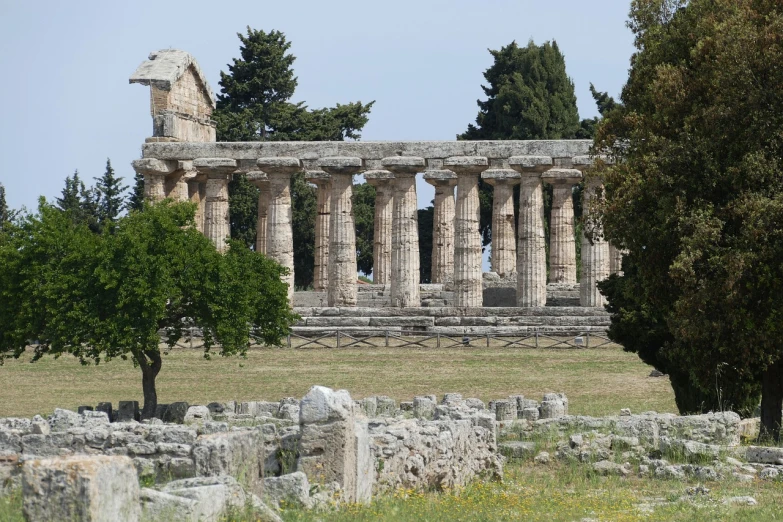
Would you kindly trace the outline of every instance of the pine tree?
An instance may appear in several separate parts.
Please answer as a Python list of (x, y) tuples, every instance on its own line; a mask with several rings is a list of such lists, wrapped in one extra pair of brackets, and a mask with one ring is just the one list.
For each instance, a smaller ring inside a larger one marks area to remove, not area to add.
[(579, 129), (579, 120), (573, 83), (566, 73), (565, 59), (555, 41), (547, 42), (539, 47), (531, 40), (526, 47), (519, 47), (515, 41), (499, 50), (489, 50), (494, 59), (493, 65), (485, 71), (484, 76), (489, 86), (482, 86), (488, 100), (477, 102), (480, 110), (476, 120), (476, 125), (470, 124), (467, 131), (457, 138), (468, 140), (498, 140), (515, 139), (524, 140), (573, 138)]
[(114, 223), (122, 210), (123, 206), (123, 194), (128, 187), (122, 184), (122, 178), (116, 177), (109, 159), (107, 159), (106, 166), (106, 170), (102, 177), (96, 179), (97, 210), (98, 222), (101, 228), (105, 228), (107, 224)]
[(142, 211), (144, 207), (144, 178), (142, 174), (136, 173), (134, 177), (134, 183), (131, 191), (125, 204), (125, 209), (129, 211)]
[(0, 232), (2, 232), (7, 228), (7, 224), (11, 221), (12, 217), (12, 213), (9, 209), (6, 201), (5, 190), (4, 184), (0, 183)]
[(98, 206), (99, 194), (93, 187), (87, 188), (79, 176), (77, 169), (72, 177), (66, 177), (65, 186), (62, 191), (60, 198), (56, 198), (57, 207), (62, 211), (69, 214), (72, 220), (76, 223), (87, 224), (95, 233), (100, 231), (100, 223)]
[[(246, 35), (238, 34), (240, 41), (240, 55), (228, 67), (228, 73), (221, 72), (221, 90), (213, 117), (217, 123), (217, 137), (219, 141), (341, 141), (347, 138), (360, 139), (360, 132), (368, 120), (368, 115), (374, 102), (339, 104), (332, 108), (310, 109), (303, 102), (295, 103), (290, 102), (298, 83), (292, 68), (295, 57), (288, 52), (291, 45), (281, 31), (266, 32), (248, 27)], [(315, 192), (306, 182), (303, 175), (295, 175), (292, 179), (293, 236), (295, 257), (295, 284), (299, 287), (307, 287), (312, 283), (314, 254), (314, 226), (316, 209)], [(229, 203), (232, 237), (250, 246), (255, 243), (258, 190), (240, 175), (229, 186)]]

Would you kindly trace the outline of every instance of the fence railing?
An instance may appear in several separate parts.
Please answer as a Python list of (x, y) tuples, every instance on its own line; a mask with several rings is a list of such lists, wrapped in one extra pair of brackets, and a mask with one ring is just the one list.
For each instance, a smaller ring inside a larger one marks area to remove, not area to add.
[[(466, 334), (458, 335), (410, 331), (386, 330), (364, 333), (347, 332), (339, 330), (328, 330), (323, 332), (306, 336), (292, 333), (285, 338), (284, 346), (294, 349), (396, 348), (497, 348), (554, 349), (592, 349), (620, 346), (611, 341), (604, 332), (587, 332), (576, 335), (565, 335), (561, 332), (533, 332), (526, 334)], [(181, 340), (176, 346), (184, 348), (198, 348), (203, 346), (199, 332), (193, 331), (190, 336)], [(264, 346), (258, 336), (251, 334), (253, 348)]]

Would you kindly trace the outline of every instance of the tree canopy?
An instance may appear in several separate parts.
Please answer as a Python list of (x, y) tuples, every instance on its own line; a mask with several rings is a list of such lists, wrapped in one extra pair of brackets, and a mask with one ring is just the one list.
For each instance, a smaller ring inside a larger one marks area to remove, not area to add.
[[(291, 44), (282, 32), (248, 29), (246, 34), (238, 34), (240, 41), (240, 57), (233, 60), (228, 66), (228, 73), (221, 72), (220, 92), (214, 117), (217, 123), (217, 137), (219, 141), (341, 141), (347, 139), (360, 139), (362, 129), (367, 122), (369, 113), (374, 102), (338, 104), (329, 108), (309, 109), (304, 102), (294, 103), (290, 101), (298, 84), (292, 67), (296, 58), (289, 52)], [(305, 181), (303, 172), (292, 176), (292, 196), (295, 284), (299, 287), (306, 287), (312, 284), (314, 256), (314, 227), (316, 211), (316, 191)], [(229, 186), (232, 237), (251, 247), (255, 243), (256, 231), (258, 189), (241, 176), (236, 176)], [(367, 237), (357, 237), (357, 241), (367, 241)]]
[[(783, 179), (780, 175), (783, 148), (783, 68), (776, 66), (783, 60), (783, 6), (774, 0), (633, 0), (629, 25), (635, 36), (636, 51), (619, 106), (610, 111), (598, 130), (596, 147), (615, 156), (617, 164), (605, 170), (606, 201), (603, 216), (606, 237), (627, 252), (624, 276), (611, 278), (601, 287), (608, 297), (613, 320), (610, 335), (627, 340), (626, 349), (638, 352), (643, 359), (670, 372), (674, 388), (689, 387), (701, 394), (705, 409), (732, 408), (747, 415), (756, 405), (761, 390), (762, 423), (765, 432), (779, 439), (783, 390), (783, 321), (783, 265), (779, 262), (783, 253)], [(692, 410), (694, 402), (678, 400), (681, 409)]]
[(109, 159), (107, 159), (105, 172), (101, 177), (96, 179), (95, 191), (97, 196), (96, 207), (97, 220), (101, 228), (104, 228), (110, 224), (114, 223), (119, 216), (124, 207), (124, 193), (128, 187), (122, 184), (122, 177), (117, 177)]
[(40, 201), (37, 215), (29, 215), (12, 224), (7, 234), (0, 234), (0, 326), (0, 359), (25, 355), (32, 340), (38, 340), (31, 350), (33, 362), (48, 354), (56, 357), (70, 353), (85, 364), (128, 358), (141, 369), (145, 418), (153, 416), (157, 402), (155, 383), (166, 349), (161, 347), (161, 330), (165, 346), (173, 347), (191, 325), (200, 328), (203, 333), (207, 358), (216, 345), (220, 355), (244, 354), (248, 347), (252, 328), (265, 344), (278, 344), (295, 318), (288, 306), (286, 285), (280, 280), (282, 267), (234, 241), (224, 256), (194, 227), (195, 204), (164, 201), (118, 219), (113, 230), (95, 234), (86, 223), (75, 222), (70, 214)]

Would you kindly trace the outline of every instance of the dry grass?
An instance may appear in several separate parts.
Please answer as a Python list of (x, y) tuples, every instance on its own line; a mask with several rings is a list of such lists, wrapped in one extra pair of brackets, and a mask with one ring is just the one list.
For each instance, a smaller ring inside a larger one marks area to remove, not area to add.
[[(614, 413), (625, 406), (637, 411), (653, 410), (667, 412), (676, 411), (668, 378), (648, 378), (650, 369), (635, 356), (615, 347), (585, 350), (463, 347), (459, 348), (384, 348), (298, 349), (256, 348), (249, 351), (246, 359), (213, 357), (209, 362), (198, 349), (176, 348), (166, 357), (158, 381), (159, 402), (187, 401), (195, 404), (227, 400), (277, 400), (285, 396), (302, 397), (313, 384), (348, 389), (355, 398), (371, 395), (388, 395), (398, 400), (410, 400), (414, 395), (455, 392), (488, 400), (518, 393), (538, 399), (546, 392), (564, 392), (569, 396), (571, 413), (595, 415)], [(31, 365), (27, 356), (0, 366), (0, 416), (30, 416), (38, 413), (47, 414), (57, 407), (75, 409), (80, 404), (93, 405), (102, 401), (141, 400), (141, 372), (128, 361), (117, 360), (83, 368), (74, 358), (44, 359)]]

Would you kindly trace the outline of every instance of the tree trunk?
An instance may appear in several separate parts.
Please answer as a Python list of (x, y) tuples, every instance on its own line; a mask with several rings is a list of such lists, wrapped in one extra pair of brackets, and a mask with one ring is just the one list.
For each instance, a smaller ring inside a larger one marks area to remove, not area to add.
[(144, 400), (143, 408), (141, 414), (141, 420), (153, 418), (157, 407), (157, 395), (155, 382), (158, 374), (161, 368), (162, 362), (160, 354), (157, 350), (147, 350), (136, 356), (142, 371), (142, 381)]
[(780, 441), (781, 422), (783, 403), (783, 359), (781, 359), (768, 366), (762, 377), (761, 423), (759, 439), (773, 439), (776, 443)]

